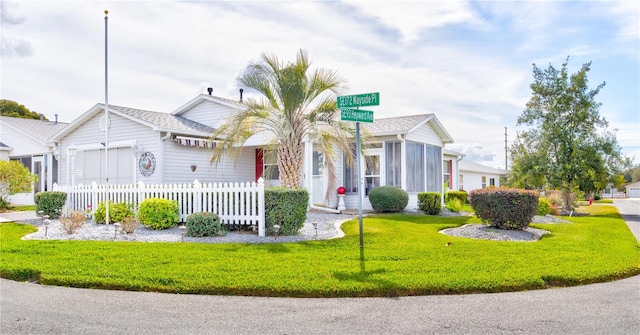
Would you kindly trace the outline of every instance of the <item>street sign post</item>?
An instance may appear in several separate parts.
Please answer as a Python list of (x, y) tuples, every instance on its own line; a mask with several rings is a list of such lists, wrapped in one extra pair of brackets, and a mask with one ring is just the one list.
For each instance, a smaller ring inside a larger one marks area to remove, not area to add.
[(357, 164), (358, 194), (359, 226), (361, 255), (362, 255), (364, 245), (363, 236), (362, 201), (363, 195), (364, 181), (362, 177), (361, 164), (360, 122), (373, 123), (374, 119), (373, 111), (365, 110), (360, 110), (359, 107), (364, 106), (375, 106), (379, 105), (379, 92), (369, 93), (337, 97), (337, 107), (341, 109), (341, 121), (347, 121), (356, 122), (356, 144)]
[(379, 92), (372, 93), (360, 94), (355, 95), (339, 96), (337, 98), (337, 107), (340, 108), (361, 107), (364, 106), (378, 106), (380, 101)]

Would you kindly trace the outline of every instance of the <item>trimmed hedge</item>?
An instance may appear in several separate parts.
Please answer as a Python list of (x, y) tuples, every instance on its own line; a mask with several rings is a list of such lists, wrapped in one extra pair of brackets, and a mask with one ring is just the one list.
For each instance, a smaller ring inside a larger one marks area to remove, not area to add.
[(437, 192), (421, 192), (417, 194), (418, 198), (418, 208), (423, 211), (430, 215), (438, 215), (440, 212), (442, 206), (441, 201), (441, 194)]
[(186, 232), (187, 236), (194, 237), (219, 236), (224, 234), (224, 230), (221, 224), (220, 218), (217, 214), (208, 212), (200, 212), (191, 214), (187, 217), (186, 224), (187, 231)]
[(297, 235), (299, 231), (303, 226), (306, 220), (309, 195), (308, 191), (303, 189), (290, 189), (282, 187), (265, 188), (265, 226), (267, 233), (274, 236), (275, 232), (272, 226), (279, 225), (280, 229), (279, 235)]
[(456, 198), (460, 200), (463, 205), (467, 203), (468, 199), (468, 195), (466, 191), (462, 190), (463, 191), (449, 191), (445, 193), (445, 203), (448, 203), (451, 199)]
[(380, 186), (370, 190), (368, 196), (373, 209), (380, 212), (401, 212), (404, 210), (408, 203), (409, 198), (407, 192), (397, 187), (389, 186)]
[[(134, 213), (131, 205), (123, 202), (119, 203), (115, 203), (109, 199), (109, 220), (108, 224), (117, 222), (121, 222), (127, 217), (133, 217)], [(106, 219), (106, 210), (105, 201), (100, 201), (98, 207), (93, 215), (94, 222), (100, 224), (104, 224)]]
[(177, 201), (152, 197), (154, 198), (148, 198), (140, 203), (137, 215), (138, 220), (145, 226), (151, 229), (158, 230), (167, 229), (173, 227), (178, 223), (180, 218), (178, 205)]
[(477, 216), (484, 222), (488, 222), (491, 227), (501, 229), (523, 229), (527, 227), (536, 213), (538, 206), (538, 200), (539, 196), (538, 192), (534, 191), (518, 189), (496, 188), (485, 188), (471, 191), (469, 195), (471, 204)]
[(55, 191), (43, 191), (35, 194), (34, 199), (36, 206), (36, 212), (43, 211), (43, 215), (48, 215), (52, 219), (58, 219), (61, 215), (64, 204), (65, 205), (67, 194), (63, 192)]

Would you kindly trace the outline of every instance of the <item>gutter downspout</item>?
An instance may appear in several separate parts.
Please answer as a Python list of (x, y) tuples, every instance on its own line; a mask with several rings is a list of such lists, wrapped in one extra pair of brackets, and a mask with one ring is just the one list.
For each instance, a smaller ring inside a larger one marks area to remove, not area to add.
[(326, 207), (321, 207), (313, 205), (310, 205), (309, 208), (312, 209), (323, 211), (336, 214), (340, 214), (342, 212), (339, 210)]
[(160, 167), (161, 165), (160, 181), (159, 179), (160, 184), (164, 184), (164, 177), (165, 173), (164, 169), (165, 165), (165, 155), (164, 144), (163, 142), (168, 139), (172, 136), (172, 132), (168, 131), (165, 136), (160, 138), (161, 144), (160, 148), (161, 150), (161, 162)]

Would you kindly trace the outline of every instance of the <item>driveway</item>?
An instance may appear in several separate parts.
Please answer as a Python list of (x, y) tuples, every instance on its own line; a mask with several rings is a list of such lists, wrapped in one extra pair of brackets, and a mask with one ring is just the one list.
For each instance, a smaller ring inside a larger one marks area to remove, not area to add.
[[(640, 275), (618, 281), (574, 287), (509, 293), (391, 298), (361, 298), (313, 299), (240, 297), (187, 295), (66, 288), (0, 280), (0, 334), (267, 334), (552, 334), (640, 334)], [(615, 204), (631, 222), (630, 227), (639, 225), (640, 201), (630, 200), (616, 200)]]

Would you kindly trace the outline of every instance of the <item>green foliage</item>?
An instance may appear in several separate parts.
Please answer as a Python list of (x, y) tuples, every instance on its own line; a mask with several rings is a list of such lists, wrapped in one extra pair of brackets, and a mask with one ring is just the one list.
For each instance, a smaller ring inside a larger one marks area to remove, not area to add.
[(441, 201), (441, 197), (440, 193), (436, 192), (422, 192), (418, 194), (418, 209), (419, 209), (425, 212), (429, 215), (438, 215), (440, 212), (442, 206)]
[(221, 221), (218, 215), (214, 213), (204, 212), (200, 212), (198, 213), (194, 213), (188, 216), (186, 223), (187, 233), (186, 231), (187, 236), (194, 237), (219, 236), (224, 234), (224, 230), (221, 224)]
[(37, 182), (37, 177), (35, 174), (31, 174), (28, 168), (23, 165), (18, 161), (13, 160), (11, 161), (0, 161), (0, 209), (6, 209), (9, 205), (8, 196), (12, 194), (26, 192), (31, 192), (34, 183)]
[(380, 186), (370, 190), (368, 196), (373, 209), (380, 212), (401, 212), (404, 210), (408, 203), (409, 198), (407, 192), (397, 187), (389, 186)]
[[(109, 199), (109, 224), (117, 222), (122, 222), (126, 217), (130, 217), (134, 216), (133, 210), (131, 205), (123, 202), (119, 203), (115, 203)], [(98, 207), (93, 214), (94, 222), (100, 224), (104, 224), (106, 219), (106, 210), (105, 201), (100, 201)]]
[(308, 191), (303, 189), (289, 189), (281, 187), (265, 188), (265, 227), (268, 234), (274, 234), (273, 225), (280, 225), (280, 235), (297, 235), (306, 220), (307, 210), (309, 195)]
[(565, 201), (565, 209), (570, 210), (574, 207), (571, 199), (576, 191), (587, 193), (596, 192), (603, 189), (612, 178), (630, 165), (630, 159), (623, 157), (615, 136), (615, 131), (607, 130), (608, 123), (599, 113), (600, 103), (596, 102), (595, 97), (604, 86), (605, 82), (592, 89), (588, 85), (587, 73), (590, 69), (591, 63), (584, 64), (578, 72), (570, 75), (567, 70), (568, 58), (558, 70), (551, 65), (546, 69), (540, 69), (534, 63), (533, 68), (534, 81), (530, 86), (532, 90), (531, 97), (517, 122), (517, 126), (529, 126), (528, 130), (520, 132), (511, 148), (512, 166), (509, 182), (510, 187), (534, 189), (554, 188), (562, 190)]
[(454, 197), (451, 197), (446, 203), (446, 208), (453, 212), (458, 213), (462, 210), (463, 206), (463, 205), (462, 201), (458, 198)]
[[(270, 141), (263, 144), (263, 157), (277, 157), (280, 185), (289, 188), (302, 188), (303, 162), (303, 139), (307, 138), (315, 144), (322, 153), (324, 165), (329, 177), (328, 189), (335, 192), (337, 185), (335, 170), (336, 149), (346, 153), (350, 153), (351, 141), (355, 132), (353, 125), (340, 121), (335, 95), (344, 91), (344, 80), (338, 76), (336, 72), (320, 68), (313, 69), (305, 51), (301, 50), (293, 62), (283, 62), (274, 55), (264, 53), (258, 62), (250, 64), (238, 79), (238, 83), (245, 88), (251, 88), (261, 95), (260, 99), (248, 98), (243, 102), (244, 106), (216, 129), (212, 136), (222, 141), (213, 149), (212, 162), (218, 162), (231, 156), (238, 157), (246, 140), (257, 133), (270, 133)], [(352, 155), (347, 155), (348, 163), (353, 160)]]
[(477, 216), (484, 222), (488, 222), (491, 227), (501, 229), (523, 229), (527, 227), (536, 213), (538, 206), (538, 192), (518, 189), (494, 188), (485, 188), (471, 191), (470, 196), (471, 204)]
[(394, 297), (410, 295), (421, 295), (508, 292), (523, 290), (547, 289), (551, 286), (572, 286), (614, 280), (640, 274), (640, 249), (637, 241), (613, 206), (589, 206), (587, 210), (600, 210), (587, 217), (567, 217), (573, 224), (536, 224), (535, 227), (551, 232), (537, 242), (516, 242), (477, 240), (440, 234), (442, 229), (480, 223), (480, 219), (469, 217), (447, 217), (405, 214), (392, 214), (364, 217), (365, 250), (364, 259), (358, 246), (359, 234), (358, 219), (343, 223), (344, 238), (292, 243), (230, 244), (188, 243), (161, 243), (110, 241), (80, 241), (21, 240), (22, 236), (37, 231), (36, 227), (26, 224), (0, 223), (0, 277), (15, 280), (36, 280), (42, 285), (191, 294), (305, 297)]
[(551, 212), (551, 205), (549, 201), (544, 197), (539, 197), (538, 200), (538, 206), (537, 210), (536, 215), (544, 216), (550, 214)]
[(467, 203), (468, 195), (466, 191), (462, 190), (460, 191), (449, 191), (445, 193), (445, 203), (449, 202), (450, 199), (455, 198), (459, 199), (463, 205), (464, 204)]
[[(18, 118), (35, 119), (40, 119), (40, 114), (36, 112), (31, 111), (23, 105), (11, 100), (1, 99), (0, 102), (0, 116), (14, 117)], [(43, 116), (43, 120), (49, 120)]]
[(48, 192), (39, 192), (35, 194), (34, 199), (36, 206), (36, 212), (43, 211), (43, 215), (49, 215), (50, 219), (55, 219), (59, 218), (61, 214), (67, 198), (67, 194), (63, 192), (54, 191)]
[(145, 226), (155, 230), (167, 229), (176, 225), (180, 219), (178, 203), (176, 201), (153, 197), (155, 198), (148, 198), (140, 203), (137, 215), (138, 220)]

